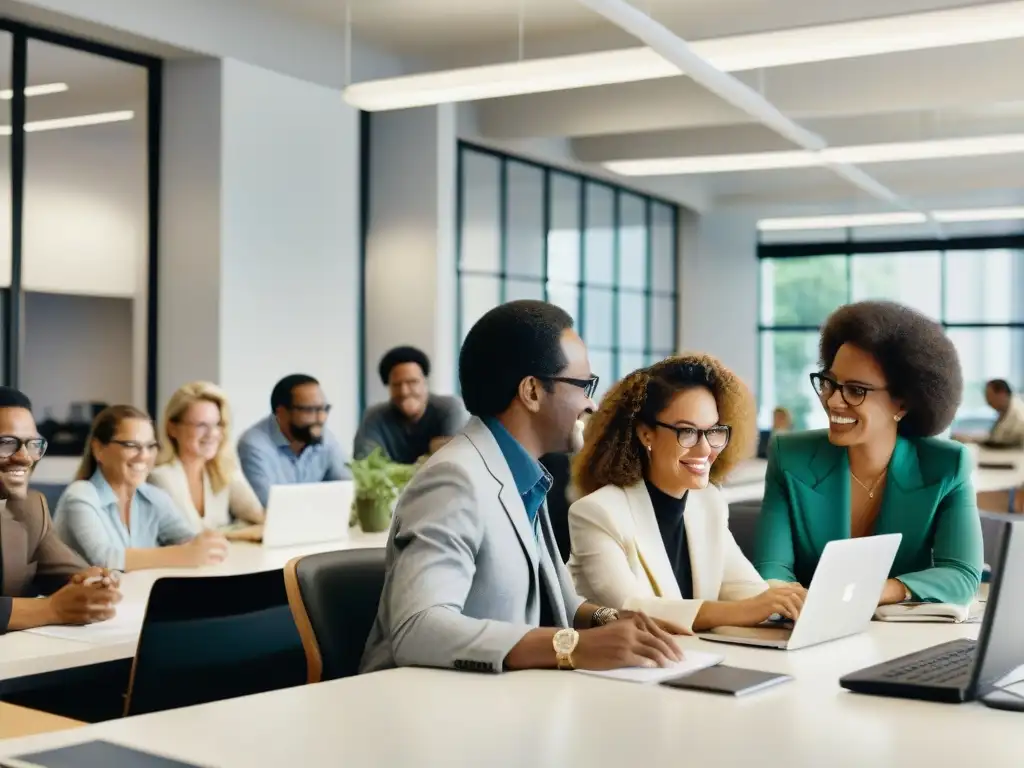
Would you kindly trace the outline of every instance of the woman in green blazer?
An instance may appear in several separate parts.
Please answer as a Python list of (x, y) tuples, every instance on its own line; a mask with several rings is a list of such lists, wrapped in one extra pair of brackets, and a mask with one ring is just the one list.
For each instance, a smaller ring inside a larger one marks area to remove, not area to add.
[(764, 499), (757, 535), (756, 567), (766, 580), (809, 584), (825, 545), (831, 540), (885, 533), (902, 533), (902, 540), (879, 603), (888, 604), (912, 600), (969, 604), (980, 585), (983, 557), (981, 528), (971, 481), (972, 461), (962, 445), (933, 437), (948, 428), (962, 399), (963, 381), (957, 352), (940, 326), (920, 313), (898, 304), (872, 301), (843, 306), (831, 315), (822, 331), (820, 346), (822, 371), (810, 377), (830, 420), (828, 430), (778, 435), (771, 441)]

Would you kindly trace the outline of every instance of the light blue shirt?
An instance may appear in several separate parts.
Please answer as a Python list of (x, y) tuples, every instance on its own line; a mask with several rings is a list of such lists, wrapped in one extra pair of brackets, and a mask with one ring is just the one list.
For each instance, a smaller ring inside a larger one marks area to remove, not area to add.
[(178, 510), (168, 494), (146, 482), (137, 488), (130, 502), (130, 527), (124, 525), (116, 496), (101, 471), (97, 470), (90, 479), (75, 481), (68, 486), (60, 498), (54, 514), (54, 526), (59, 536), (91, 565), (120, 570), (125, 569), (125, 553), (127, 549), (141, 549), (186, 543), (195, 535), (183, 512)]
[(321, 444), (307, 445), (300, 454), (296, 455), (281, 430), (275, 417), (271, 415), (258, 422), (243, 433), (238, 442), (238, 454), (243, 472), (263, 506), (267, 506), (270, 487), (274, 485), (282, 485), (344, 480), (352, 479), (346, 464), (347, 458), (337, 439), (325, 427)]
[(492, 433), (510, 469), (535, 534), (537, 534), (536, 524), (537, 514), (544, 502), (553, 482), (551, 475), (538, 460), (534, 459), (496, 418), (488, 418), (483, 421)]

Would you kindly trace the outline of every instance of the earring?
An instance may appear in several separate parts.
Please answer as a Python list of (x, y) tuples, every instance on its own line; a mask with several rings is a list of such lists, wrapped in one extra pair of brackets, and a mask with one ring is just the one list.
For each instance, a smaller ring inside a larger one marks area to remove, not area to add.
[(652, 451), (652, 447), (649, 443), (647, 446), (646, 444), (646, 448), (649, 453)]
[(899, 414), (895, 414), (893, 418), (897, 423), (901, 420), (902, 416)]

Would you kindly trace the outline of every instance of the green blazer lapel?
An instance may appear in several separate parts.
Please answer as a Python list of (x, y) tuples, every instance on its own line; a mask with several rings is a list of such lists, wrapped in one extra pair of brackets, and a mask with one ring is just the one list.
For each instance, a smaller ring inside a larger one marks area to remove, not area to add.
[(917, 451), (912, 441), (899, 437), (891, 460), (881, 507), (874, 533), (903, 533), (901, 549), (905, 551), (917, 551), (923, 546), (932, 527), (931, 520), (937, 508), (938, 498), (942, 492), (942, 482), (927, 484), (922, 474)]
[(849, 465), (846, 450), (832, 445), (825, 435), (817, 443), (807, 463), (786, 471), (790, 491), (795, 507), (794, 520), (796, 537), (810, 544), (813, 549), (820, 552), (830, 540), (850, 538), (849, 507), (850, 494)]

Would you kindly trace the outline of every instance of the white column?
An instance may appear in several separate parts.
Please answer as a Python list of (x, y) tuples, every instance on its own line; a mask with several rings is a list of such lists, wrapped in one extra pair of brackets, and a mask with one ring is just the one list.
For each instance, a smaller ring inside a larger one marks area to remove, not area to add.
[(159, 397), (162, 403), (178, 385), (200, 376), (219, 382), (230, 395), (238, 429), (269, 413), (269, 395), (276, 380), (289, 373), (304, 372), (319, 378), (334, 408), (330, 426), (346, 444), (354, 434), (358, 404), (357, 351), (359, 266), (358, 249), (358, 113), (345, 105), (338, 91), (233, 60), (169, 63), (165, 80), (161, 240)]
[(380, 356), (395, 345), (413, 345), (423, 350), (432, 361), (431, 386), (434, 392), (453, 393), (456, 366), (454, 229), (455, 223), (456, 110), (450, 105), (374, 114), (371, 119), (370, 146), (371, 193), (366, 258), (366, 342), (365, 351), (367, 404), (384, 399), (385, 391), (376, 373)]

